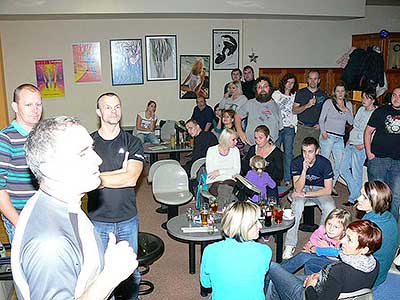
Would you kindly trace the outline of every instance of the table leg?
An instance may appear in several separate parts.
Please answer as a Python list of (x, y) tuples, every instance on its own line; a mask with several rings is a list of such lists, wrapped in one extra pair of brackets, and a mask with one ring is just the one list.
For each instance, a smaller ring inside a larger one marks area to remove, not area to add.
[(150, 153), (150, 166), (158, 160), (158, 154), (156, 153)]
[(180, 162), (180, 152), (171, 152), (170, 155), (170, 159), (173, 159), (179, 162)]
[(282, 262), (283, 248), (283, 231), (281, 231), (276, 233), (276, 261), (277, 263), (281, 263)]
[(196, 273), (195, 266), (195, 242), (189, 242), (189, 272), (190, 274), (194, 274)]

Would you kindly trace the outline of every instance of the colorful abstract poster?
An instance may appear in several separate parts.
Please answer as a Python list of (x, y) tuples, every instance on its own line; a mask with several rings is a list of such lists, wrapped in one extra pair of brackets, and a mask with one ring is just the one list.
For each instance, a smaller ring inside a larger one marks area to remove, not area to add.
[(101, 82), (102, 78), (101, 73), (101, 61), (100, 46), (100, 42), (92, 42), (90, 43), (80, 43), (72, 45), (73, 51), (74, 75), (74, 81), (78, 83)]
[(35, 60), (35, 64), (37, 84), (43, 98), (61, 98), (65, 96), (65, 90), (63, 68), (63, 63), (62, 59), (52, 59), (50, 60)]

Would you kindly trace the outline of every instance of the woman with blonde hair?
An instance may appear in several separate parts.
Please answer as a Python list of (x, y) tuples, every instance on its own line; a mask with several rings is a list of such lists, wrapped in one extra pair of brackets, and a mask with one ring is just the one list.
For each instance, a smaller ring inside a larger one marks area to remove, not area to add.
[(260, 208), (256, 205), (250, 202), (234, 202), (227, 207), (222, 218), (222, 233), (224, 240), (207, 246), (204, 251), (201, 263), (200, 278), (201, 284), (205, 287), (212, 288), (212, 300), (240, 300), (244, 299), (265, 300), (264, 290), (264, 280), (265, 276), (268, 271), (272, 255), (272, 250), (266, 245), (253, 241), (259, 237), (259, 232), (262, 226), (258, 220), (260, 216)]
[(235, 183), (233, 176), (240, 174), (240, 156), (238, 148), (236, 146), (238, 134), (234, 130), (226, 128), (222, 132), (219, 138), (219, 144), (211, 147), (207, 150), (206, 159), (207, 183), (209, 186), (209, 191), (212, 195), (217, 196), (217, 200), (221, 203), (217, 203), (222, 207), (233, 200), (232, 194)]

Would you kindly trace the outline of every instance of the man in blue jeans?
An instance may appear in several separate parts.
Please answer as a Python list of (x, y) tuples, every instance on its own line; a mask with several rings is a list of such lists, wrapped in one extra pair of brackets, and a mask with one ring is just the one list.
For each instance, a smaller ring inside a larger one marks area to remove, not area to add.
[[(396, 87), (393, 91), (391, 100), (391, 104), (380, 107), (373, 112), (369, 120), (364, 136), (364, 140), (368, 162), (368, 180), (380, 180), (388, 184), (392, 191), (393, 197), (391, 205), (391, 212), (397, 221), (399, 220), (400, 198), (400, 87)], [(372, 138), (373, 132), (375, 137)]]
[[(113, 93), (105, 93), (98, 98), (96, 112), (101, 122), (101, 129), (91, 134), (94, 141), (94, 149), (103, 161), (100, 167), (101, 184), (99, 188), (89, 193), (88, 210), (90, 218), (101, 237), (104, 247), (108, 244), (108, 237), (110, 232), (114, 233), (118, 241), (126, 240), (137, 254), (138, 248), (138, 222), (135, 190), (136, 182), (142, 171), (144, 156), (142, 143), (138, 138), (126, 132), (120, 128), (121, 112), (121, 103), (119, 97)], [(122, 295), (122, 299), (137, 299), (140, 276), (138, 270), (117, 288), (115, 292), (116, 296)]]

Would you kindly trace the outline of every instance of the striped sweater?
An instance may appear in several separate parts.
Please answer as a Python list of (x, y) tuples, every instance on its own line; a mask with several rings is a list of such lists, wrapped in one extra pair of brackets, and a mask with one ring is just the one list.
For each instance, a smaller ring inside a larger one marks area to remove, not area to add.
[(19, 124), (15, 120), (8, 126), (0, 131), (0, 190), (5, 190), (9, 195), (13, 205), (18, 211), (22, 210), (28, 199), (36, 192), (36, 182), (33, 175), (30, 171), (27, 165), (26, 160), (24, 146), (26, 140), (29, 133)]

